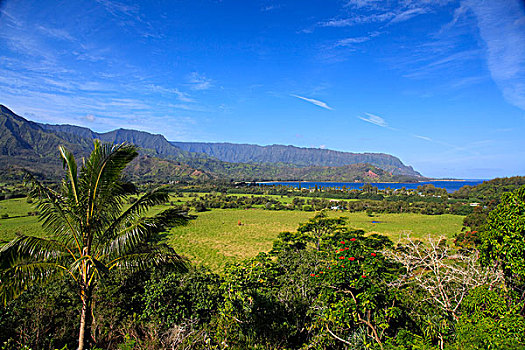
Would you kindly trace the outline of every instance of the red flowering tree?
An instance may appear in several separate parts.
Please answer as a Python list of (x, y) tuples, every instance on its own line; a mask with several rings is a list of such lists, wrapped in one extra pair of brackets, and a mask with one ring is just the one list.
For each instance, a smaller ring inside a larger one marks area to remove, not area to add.
[(319, 331), (318, 337), (328, 343), (334, 339), (348, 346), (364, 346), (363, 342), (375, 343), (381, 347), (386, 337), (394, 335), (398, 327), (403, 321), (403, 312), (398, 306), (395, 294), (386, 284), (398, 277), (398, 265), (392, 263), (378, 251), (391, 243), (386, 237), (375, 235), (365, 237), (364, 232), (359, 230), (336, 234), (331, 241), (331, 256), (323, 267), (313, 273), (312, 279), (317, 279), (322, 287), (318, 297), (316, 308), (316, 320), (313, 326)]

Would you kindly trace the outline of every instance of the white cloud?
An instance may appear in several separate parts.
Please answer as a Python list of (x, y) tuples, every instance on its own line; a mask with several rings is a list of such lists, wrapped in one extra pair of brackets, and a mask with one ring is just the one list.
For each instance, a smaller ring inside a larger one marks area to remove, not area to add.
[(355, 45), (356, 44), (364, 43), (381, 34), (380, 32), (373, 32), (366, 36), (356, 37), (347, 38), (343, 39), (337, 41), (334, 47), (350, 47)]
[(431, 141), (433, 140), (429, 137), (418, 135), (413, 135), (417, 138), (419, 138), (427, 141)]
[(188, 83), (190, 84), (190, 88), (194, 90), (205, 90), (209, 89), (213, 86), (212, 84), (212, 80), (206, 77), (205, 75), (197, 73), (198, 72), (195, 72), (191, 73), (188, 79)]
[(68, 41), (75, 41), (75, 38), (68, 32), (66, 30), (48, 27), (42, 26), (41, 25), (37, 27), (39, 31), (49, 37), (61, 40)]
[(190, 97), (187, 93), (181, 91), (176, 88), (165, 88), (165, 87), (153, 84), (149, 84), (148, 88), (156, 92), (166, 94), (172, 94), (176, 95), (178, 100), (181, 102), (188, 103), (195, 102), (195, 100)]
[(389, 20), (395, 17), (396, 15), (394, 12), (389, 11), (381, 13), (366, 15), (359, 15), (348, 18), (337, 19), (333, 19), (323, 22), (319, 23), (319, 26), (324, 27), (345, 27), (357, 25), (362, 24), (374, 23), (379, 22), (384, 22)]
[(116, 1), (104, 0), (95, 0), (99, 3), (104, 6), (105, 9), (110, 13), (115, 16), (123, 15), (136, 17), (139, 12), (138, 6), (132, 6), (121, 3)]
[(329, 106), (324, 102), (314, 99), (308, 98), (301, 96), (293, 94), (290, 95), (297, 98), (298, 98), (311, 103), (322, 108), (330, 110), (333, 110), (333, 108)]
[[(412, 1), (408, 0), (394, 1), (370, 0), (350, 0), (344, 7), (349, 7), (353, 10), (344, 9), (344, 15), (336, 17), (326, 21), (318, 23), (318, 27), (345, 27), (358, 25), (362, 24), (377, 23), (397, 24), (408, 20), (416, 16), (432, 12), (436, 8), (446, 4), (452, 0), (422, 0)], [(348, 18), (348, 13), (353, 14)]]
[(376, 125), (382, 127), (388, 127), (388, 125), (386, 121), (381, 117), (373, 114), (368, 113), (364, 113), (366, 114), (366, 117), (360, 116), (359, 119)]
[(349, 0), (346, 5), (347, 6), (352, 6), (358, 8), (371, 7), (375, 7), (382, 1), (380, 0)]
[(90, 122), (94, 122), (96, 119), (94, 115), (92, 114), (87, 114), (84, 119)]
[(267, 5), (269, 6), (265, 6), (261, 8), (262, 13), (263, 12), (266, 12), (276, 10), (281, 8), (281, 5)]
[(525, 110), (525, 7), (517, 0), (481, 1), (467, 0), (463, 3), (475, 14), (480, 34), (486, 45), (487, 57), (487, 62), (492, 78), (502, 92), (505, 99), (513, 105)]
[[(468, 61), (479, 59), (481, 51), (477, 49), (470, 50), (455, 52), (446, 56), (440, 57), (431, 55), (431, 51), (426, 54), (425, 58), (421, 59), (411, 57), (406, 61), (406, 66), (411, 72), (402, 75), (407, 78), (419, 79), (438, 74), (441, 75), (445, 69), (450, 73), (453, 69), (462, 67), (467, 64)], [(419, 63), (423, 60), (426, 60), (430, 62), (423, 64)]]
[(428, 9), (420, 8), (413, 8), (415, 9), (410, 9), (396, 14), (394, 18), (390, 21), (390, 24), (398, 23), (406, 21), (412, 18), (421, 14), (424, 14), (428, 12)]

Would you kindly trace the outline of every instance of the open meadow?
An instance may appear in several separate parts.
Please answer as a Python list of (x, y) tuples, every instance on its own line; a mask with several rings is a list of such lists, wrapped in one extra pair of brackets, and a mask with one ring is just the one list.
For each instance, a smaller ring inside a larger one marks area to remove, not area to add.
[[(167, 241), (179, 252), (185, 255), (197, 264), (202, 263), (217, 271), (228, 262), (233, 262), (254, 256), (261, 252), (267, 252), (271, 247), (279, 232), (296, 230), (299, 224), (313, 217), (316, 213), (297, 211), (272, 211), (260, 209), (215, 209), (210, 211), (199, 213), (197, 218), (184, 227), (173, 228), (167, 236)], [(418, 238), (424, 240), (430, 237), (444, 236), (450, 238), (460, 231), (462, 226), (463, 216), (445, 214), (432, 216), (419, 214), (377, 214), (372, 217), (363, 212), (355, 213), (331, 212), (332, 216), (342, 216), (348, 218), (348, 226), (357, 229), (362, 229), (368, 233), (379, 233), (387, 235), (395, 242), (408, 234), (413, 238)]]
[[(177, 227), (170, 230), (165, 236), (166, 241), (180, 253), (188, 257), (193, 263), (206, 265), (218, 272), (227, 262), (233, 262), (252, 257), (261, 252), (269, 251), (278, 234), (284, 231), (295, 231), (300, 224), (315, 216), (315, 212), (265, 210), (260, 207), (250, 209), (216, 209), (195, 214), (197, 218), (184, 227)], [(375, 214), (372, 218), (364, 212), (355, 213), (332, 211), (329, 215), (346, 217), (348, 226), (355, 229), (362, 229), (368, 233), (378, 233), (387, 235), (395, 242), (408, 234), (413, 238), (426, 239), (430, 237), (444, 236), (451, 239), (462, 227), (463, 216), (453, 215), (427, 215), (407, 213), (401, 214)], [(23, 198), (0, 201), (0, 216), (7, 214), (8, 218), (0, 219), (0, 240), (4, 242), (15, 237), (16, 232), (34, 235), (42, 235), (42, 230), (37, 216), (27, 216), (29, 212), (35, 211), (34, 207)], [(158, 206), (151, 209), (150, 215), (156, 214), (169, 206)]]

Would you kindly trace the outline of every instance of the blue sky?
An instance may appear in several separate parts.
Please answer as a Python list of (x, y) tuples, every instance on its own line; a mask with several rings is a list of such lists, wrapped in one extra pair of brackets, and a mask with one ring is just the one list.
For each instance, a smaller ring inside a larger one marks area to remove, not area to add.
[(519, 0), (406, 0), (286, 1), (270, 0), (176, 1), (162, 0), (130, 2), (112, 0), (66, 1), (5, 1), (0, 1), (0, 102), (26, 118), (44, 123), (65, 123), (85, 126), (101, 132), (123, 127), (163, 134), (168, 140), (248, 143), (264, 145), (283, 144), (358, 152), (381, 152), (393, 154), (425, 175), (435, 177), (484, 178), (525, 174), (525, 4)]

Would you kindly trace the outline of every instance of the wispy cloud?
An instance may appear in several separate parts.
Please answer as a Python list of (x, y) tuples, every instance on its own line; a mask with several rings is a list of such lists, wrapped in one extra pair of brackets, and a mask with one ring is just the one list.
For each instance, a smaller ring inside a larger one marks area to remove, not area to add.
[(422, 139), (428, 141), (432, 141), (432, 138), (420, 135), (413, 135), (414, 137)]
[(487, 63), (492, 77), (502, 92), (505, 99), (513, 105), (525, 110), (525, 8), (522, 2), (518, 0), (484, 1), (467, 0), (463, 3), (475, 14), (481, 37), (486, 44), (487, 56)]
[(379, 5), (377, 4), (382, 2), (382, 0), (349, 0), (346, 4), (345, 6), (350, 7), (362, 8), (366, 7), (370, 8), (371, 7), (375, 7)]
[(379, 36), (382, 33), (378, 32), (373, 32), (365, 36), (356, 37), (352, 37), (339, 40), (335, 43), (334, 47), (352, 47), (357, 44), (363, 43), (368, 41), (375, 37)]
[(96, 117), (92, 114), (88, 114), (83, 118), (89, 122), (94, 122), (96, 119)]
[(188, 82), (190, 86), (191, 89), (196, 90), (206, 90), (210, 89), (213, 85), (213, 81), (205, 76), (206, 75), (195, 72), (192, 72), (188, 78)]
[(183, 92), (176, 88), (165, 88), (165, 87), (154, 84), (150, 84), (147, 86), (150, 90), (163, 94), (172, 94), (176, 95), (177, 99), (182, 102), (189, 103), (194, 102), (196, 101), (187, 94), (187, 93)]
[(318, 23), (318, 26), (323, 27), (347, 27), (356, 25), (388, 21), (397, 15), (393, 12), (388, 11), (388, 12), (366, 15), (356, 15), (349, 18), (336, 18), (326, 21)]
[[(415, 54), (411, 57), (408, 58), (404, 64), (409, 72), (402, 75), (405, 77), (417, 79), (424, 78), (437, 74), (441, 75), (444, 69), (447, 69), (450, 73), (453, 68), (464, 67), (466, 62), (479, 59), (482, 52), (478, 49), (460, 51), (452, 53), (448, 53), (445, 55), (431, 54), (432, 48), (427, 48), (427, 51), (423, 47), (422, 51), (423, 58), (418, 58)], [(399, 65), (401, 60), (398, 60)]]
[(370, 113), (365, 113), (366, 116), (359, 116), (358, 118), (369, 123), (375, 124), (375, 125), (386, 128), (388, 127), (388, 123), (381, 117)]
[(396, 14), (392, 20), (388, 23), (392, 24), (406, 21), (416, 16), (427, 13), (429, 9), (421, 8), (413, 8), (401, 12)]
[(266, 12), (276, 10), (281, 8), (281, 5), (279, 4), (275, 4), (271, 5), (263, 6), (261, 9), (262, 12)]
[(447, 152), (465, 152), (476, 155), (479, 154), (472, 145), (468, 145), (460, 147), (452, 144), (431, 138), (430, 137), (416, 134), (414, 134), (409, 131), (397, 128), (391, 127), (384, 118), (374, 114), (368, 113), (363, 113), (367, 116), (358, 116), (358, 118), (364, 121), (378, 126), (384, 128), (416, 138), (424, 140), (438, 145), (445, 146), (448, 150)]
[(123, 15), (130, 16), (136, 16), (139, 14), (139, 10), (138, 6), (134, 5), (128, 5), (117, 1), (109, 0), (95, 0), (99, 3), (104, 6), (105, 9), (110, 13), (115, 16), (119, 16)]
[[(352, 0), (347, 2), (344, 8), (343, 15), (324, 21), (318, 22), (317, 27), (346, 27), (374, 23), (380, 23), (386, 25), (391, 25), (407, 21), (414, 17), (432, 12), (436, 8), (445, 5), (450, 0), (422, 1), (392, 1), (370, 0)], [(351, 16), (347, 16), (349, 12)], [(360, 13), (356, 14), (357, 10)]]
[(322, 108), (329, 110), (333, 110), (333, 108), (329, 106), (324, 102), (318, 100), (305, 97), (299, 95), (291, 94), (291, 96), (298, 98), (311, 103)]
[(40, 32), (49, 37), (56, 39), (68, 41), (75, 41), (75, 38), (67, 31), (63, 29), (54, 28), (40, 25), (37, 28)]
[(131, 5), (114, 0), (96, 0), (107, 12), (113, 16), (119, 26), (126, 29), (131, 29), (144, 38), (162, 38), (163, 36), (159, 31), (157, 27), (148, 21), (143, 13), (141, 13), (139, 5)]

